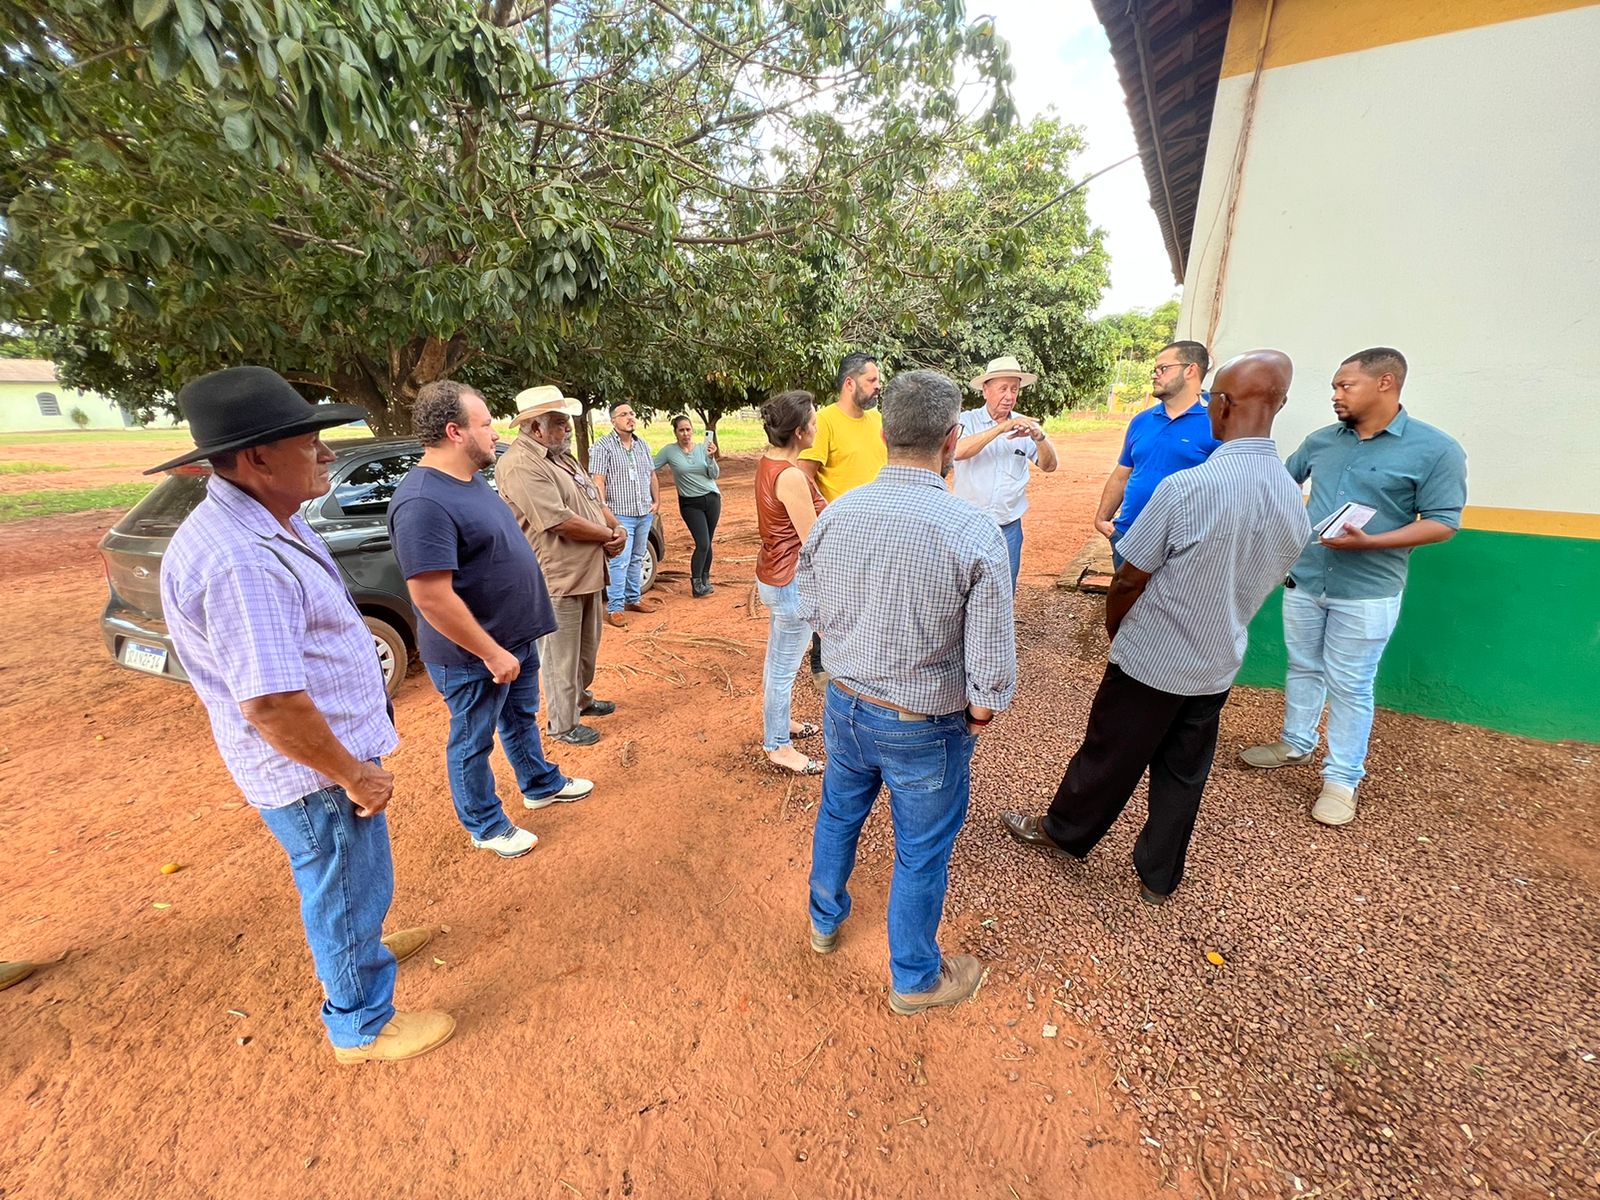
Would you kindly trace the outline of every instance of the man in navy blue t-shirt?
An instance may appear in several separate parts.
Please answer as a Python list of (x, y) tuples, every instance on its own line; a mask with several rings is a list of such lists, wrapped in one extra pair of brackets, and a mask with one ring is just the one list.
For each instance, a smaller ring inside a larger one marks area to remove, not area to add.
[(1152, 371), (1152, 394), (1159, 403), (1135, 416), (1128, 427), (1118, 465), (1107, 479), (1095, 518), (1095, 528), (1112, 542), (1114, 565), (1120, 568), (1121, 558), (1115, 551), (1116, 542), (1128, 531), (1161, 482), (1170, 474), (1203, 464), (1220, 444), (1212, 434), (1205, 393), (1201, 387), (1209, 366), (1209, 355), (1201, 342), (1177, 341), (1161, 349)]
[(539, 564), (511, 511), (478, 472), (494, 463), (497, 436), (483, 398), (467, 386), (446, 379), (422, 388), (413, 411), (413, 427), (425, 450), (422, 458), (397, 488), (387, 516), (392, 543), (419, 619), (419, 652), (451, 715), (446, 757), (451, 791), (458, 816), (477, 847), (510, 859), (529, 852), (539, 839), (510, 821), (499, 799), (489, 761), (496, 728), (528, 809), (580, 799), (593, 790), (591, 781), (566, 777), (544, 758), (537, 715), (539, 692), (537, 639), (557, 629), (556, 619)]

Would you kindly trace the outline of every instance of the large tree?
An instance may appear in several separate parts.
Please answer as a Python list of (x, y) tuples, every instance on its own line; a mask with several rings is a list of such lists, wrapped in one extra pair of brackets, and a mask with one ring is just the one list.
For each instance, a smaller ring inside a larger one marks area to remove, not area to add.
[(1010, 117), (1005, 51), (987, 22), (966, 24), (959, 0), (502, 0), (414, 5), (392, 0), (62, 0), (49, 6), (0, 0), (0, 200), (5, 212), (0, 318), (50, 336), (65, 379), (146, 411), (164, 404), (184, 378), (231, 362), (268, 362), (307, 387), (365, 404), (377, 430), (401, 429), (418, 388), (448, 374), (478, 382), (500, 406), (525, 383), (552, 378), (584, 398), (689, 394), (686, 384), (738, 393), (804, 369), (839, 332), (837, 309), (818, 284), (870, 270), (883, 286), (931, 276), (946, 296), (973, 290), (1012, 250), (1016, 234), (999, 228), (951, 252), (896, 197), (923, 187), (947, 159), (999, 137)]
[[(904, 197), (905, 220), (922, 228), (946, 256), (930, 275), (895, 289), (863, 291), (845, 326), (854, 340), (877, 346), (894, 367), (933, 367), (964, 381), (977, 375), (991, 358), (1012, 353), (1041, 378), (1026, 394), (1024, 411), (1042, 416), (1098, 400), (1112, 357), (1098, 324), (1091, 317), (1109, 277), (1102, 232), (1091, 224), (1073, 170), (1083, 147), (1080, 130), (1052, 116), (1039, 118), (995, 144), (974, 145), (940, 176)], [(943, 271), (973, 270), (973, 259), (983, 272), (981, 289), (957, 298), (943, 284)]]

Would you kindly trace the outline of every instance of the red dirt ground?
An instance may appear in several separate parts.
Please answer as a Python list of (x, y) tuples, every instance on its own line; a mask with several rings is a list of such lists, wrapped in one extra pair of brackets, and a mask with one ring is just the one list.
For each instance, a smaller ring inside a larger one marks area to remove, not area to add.
[[(1009, 1087), (1022, 994), (995, 984), (961, 1009), (905, 1020), (886, 1009), (885, 860), (863, 861), (853, 935), (833, 960), (812, 955), (804, 938), (810, 812), (820, 783), (791, 780), (761, 765), (758, 697), (765, 624), (745, 614), (755, 548), (749, 460), (731, 464), (713, 599), (686, 598), (687, 539), (670, 500), (661, 630), (737, 638), (744, 654), (647, 639), (642, 619), (626, 635), (607, 630), (598, 690), (620, 704), (595, 748), (563, 750), (562, 767), (597, 781), (592, 799), (527, 816), (542, 844), (514, 863), (472, 851), (450, 808), (443, 767), (444, 706), (415, 670), (396, 701), (403, 746), (388, 763), (400, 779), (391, 812), (398, 885), (390, 928), (429, 923), (441, 932), (399, 975), (400, 1005), (450, 1009), (460, 1022), (452, 1044), (412, 1064), (336, 1068), (315, 1016), (319, 997), (283, 855), (225, 775), (192, 692), (112, 666), (97, 631), (105, 589), (94, 545), (116, 513), (81, 514), (0, 527), (6, 583), (0, 632), (0, 766), (7, 887), (0, 905), (0, 955), (49, 964), (0, 998), (0, 1195), (15, 1196), (629, 1196), (852, 1196), (1137, 1197), (1157, 1190), (1156, 1165), (1140, 1153), (1137, 1122), (1091, 1036), (1039, 1043), (1021, 1066), (1031, 1087)], [(1036, 480), (1023, 593), (1046, 586), (1088, 533), (1088, 508), (1116, 443), (1114, 432), (1071, 440), (1061, 473)], [(78, 465), (101, 473), (129, 452), (97, 443)], [(818, 700), (802, 682), (796, 712), (815, 720)], [(503, 793), (516, 795), (497, 755)]]

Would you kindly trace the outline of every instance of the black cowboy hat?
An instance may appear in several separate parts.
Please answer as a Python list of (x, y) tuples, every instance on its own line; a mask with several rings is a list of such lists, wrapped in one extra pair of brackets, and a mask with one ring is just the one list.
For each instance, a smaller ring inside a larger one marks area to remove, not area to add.
[(176, 400), (189, 425), (197, 449), (142, 472), (149, 475), (208, 458), (212, 454), (243, 449), (364, 419), (367, 411), (362, 406), (347, 404), (312, 405), (277, 373), (265, 367), (241, 366), (210, 373), (183, 386)]

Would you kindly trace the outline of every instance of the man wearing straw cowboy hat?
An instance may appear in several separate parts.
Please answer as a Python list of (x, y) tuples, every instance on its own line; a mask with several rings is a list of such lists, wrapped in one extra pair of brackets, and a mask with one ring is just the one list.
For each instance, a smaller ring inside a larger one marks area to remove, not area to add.
[(1008, 549), (1013, 595), (1018, 578), (1023, 538), (1021, 519), (1028, 506), (1026, 491), (1031, 463), (1048, 473), (1057, 470), (1058, 458), (1038, 421), (1014, 412), (1020, 389), (1037, 382), (1037, 374), (1023, 371), (1017, 358), (1009, 355), (990, 360), (984, 373), (971, 381), (972, 388), (983, 395), (984, 406), (963, 412), (959, 418), (960, 438), (955, 449), (954, 493), (994, 517), (1004, 535)]
[(450, 1038), (455, 1021), (443, 1012), (397, 1012), (392, 1004), (396, 961), (420, 950), (431, 931), (417, 928), (380, 938), (394, 883), (386, 813), (395, 781), (380, 760), (399, 745), (372, 640), (325, 546), (297, 513), (302, 504), (327, 492), (332, 454), (319, 431), (364, 418), (364, 409), (348, 404), (311, 405), (275, 372), (261, 367), (235, 367), (191, 381), (177, 396), (198, 448), (147, 471), (147, 475), (208, 458), (213, 471), (205, 497), (179, 527), (163, 557), (160, 582), (163, 611), (173, 643), (208, 715), (219, 752), (241, 790), (288, 854), (307, 938), (325, 994), (322, 1015), (337, 1061), (398, 1060), (424, 1053)]
[(595, 698), (591, 690), (604, 618), (608, 559), (622, 552), (628, 532), (600, 498), (598, 490), (571, 451), (573, 417), (581, 415), (581, 404), (564, 396), (558, 387), (547, 385), (525, 389), (516, 396), (518, 411), (513, 422), (519, 432), (497, 467), (498, 488), (539, 559), (555, 609), (557, 629), (541, 640), (540, 651), (548, 734), (555, 740), (578, 746), (594, 744), (601, 735), (580, 721), (581, 716), (602, 717), (615, 712), (615, 703)]

